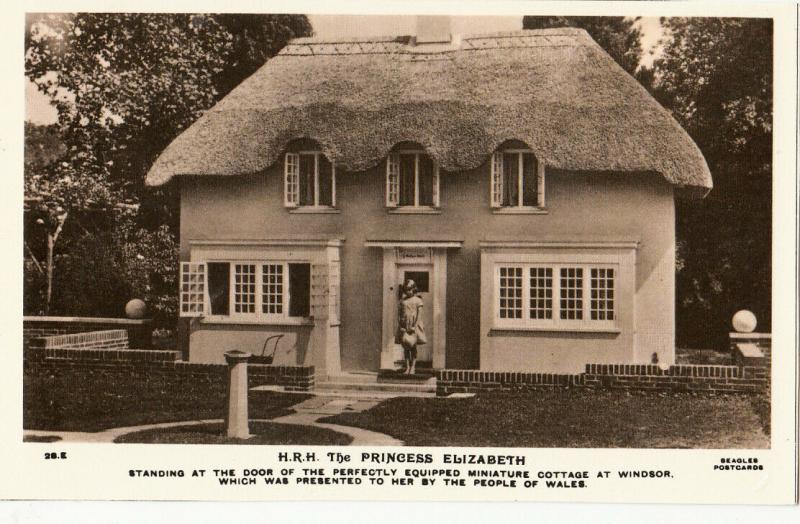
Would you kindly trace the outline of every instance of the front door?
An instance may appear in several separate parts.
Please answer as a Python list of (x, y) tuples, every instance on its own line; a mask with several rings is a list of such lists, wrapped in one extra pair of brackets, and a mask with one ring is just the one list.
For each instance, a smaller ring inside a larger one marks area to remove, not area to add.
[(401, 345), (395, 342), (398, 324), (397, 316), (400, 297), (400, 288), (405, 280), (411, 279), (416, 283), (419, 295), (423, 302), (422, 319), (428, 343), (417, 347), (418, 359), (423, 369), (426, 365), (436, 369), (443, 369), (445, 365), (445, 337), (446, 333), (445, 314), (447, 277), (446, 268), (446, 248), (429, 246), (421, 241), (420, 245), (411, 247), (383, 245), (383, 296), (382, 321), (383, 339), (381, 348), (380, 365), (381, 369), (398, 369), (402, 367), (403, 353)]
[[(431, 364), (433, 357), (433, 345), (435, 338), (433, 318), (433, 304), (434, 274), (432, 265), (417, 265), (397, 264), (396, 290), (398, 290), (397, 301), (401, 298), (401, 288), (406, 281), (413, 280), (417, 286), (418, 296), (423, 300), (423, 306), (421, 318), (428, 343), (417, 346), (418, 361)], [(402, 349), (398, 344), (396, 351), (402, 355)], [(395, 325), (397, 325), (397, 319), (395, 315)]]

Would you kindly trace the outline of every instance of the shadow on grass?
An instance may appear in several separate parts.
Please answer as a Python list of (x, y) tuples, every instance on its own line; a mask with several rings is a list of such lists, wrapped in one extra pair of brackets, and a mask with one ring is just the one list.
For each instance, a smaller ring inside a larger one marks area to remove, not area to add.
[(308, 426), (262, 422), (250, 422), (249, 426), (252, 437), (248, 439), (236, 439), (225, 436), (225, 428), (223, 424), (218, 423), (154, 429), (141, 431), (120, 436), (113, 442), (120, 443), (194, 444), (224, 444), (247, 445), (349, 445), (353, 437), (327, 429)]
[(625, 448), (769, 448), (769, 439), (762, 429), (763, 418), (754, 410), (751, 397), (740, 395), (721, 396), (682, 394), (633, 394), (624, 392), (554, 389), (526, 393), (504, 392), (489, 392), (465, 399), (419, 398), (395, 398), (385, 401), (371, 409), (360, 413), (347, 413), (325, 418), (319, 421), (357, 427), (388, 434), (403, 441), (410, 446), (451, 446)]
[(31, 435), (23, 436), (23, 442), (45, 443), (56, 442), (62, 440), (62, 438), (54, 435), (44, 436)]
[[(225, 418), (227, 395), (224, 382), (188, 376), (134, 376), (129, 372), (110, 373), (108, 369), (94, 370), (59, 369), (56, 373), (26, 374), (23, 378), (23, 429), (37, 430), (94, 432), (117, 427), (191, 420)], [(256, 419), (269, 419), (293, 413), (291, 407), (311, 396), (273, 392), (250, 392), (250, 417)]]

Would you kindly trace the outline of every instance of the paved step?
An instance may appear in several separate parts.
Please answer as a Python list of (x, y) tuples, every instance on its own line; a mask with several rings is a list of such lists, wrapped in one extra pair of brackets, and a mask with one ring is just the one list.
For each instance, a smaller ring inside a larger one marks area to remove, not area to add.
[(364, 390), (322, 390), (318, 389), (313, 392), (314, 396), (329, 398), (343, 398), (350, 399), (373, 400), (381, 401), (397, 397), (435, 398), (439, 398), (436, 394), (435, 390), (427, 391), (386, 391)]
[(339, 375), (328, 376), (325, 382), (348, 383), (373, 383), (377, 382), (378, 373), (374, 372), (345, 372)]
[(384, 400), (400, 396), (428, 397), (432, 398), (436, 397), (435, 391), (425, 392), (403, 392), (364, 390), (330, 389), (323, 390), (318, 388), (310, 392), (302, 391), (287, 391), (281, 386), (269, 385), (267, 386), (257, 386), (251, 389), (251, 391), (266, 391), (300, 395), (313, 395), (317, 397), (332, 398), (339, 398), (365, 400)]
[(316, 390), (323, 391), (340, 391), (381, 392), (408, 393), (435, 393), (436, 389), (435, 381), (431, 383), (422, 383), (418, 384), (373, 382), (372, 383), (362, 382), (331, 382), (329, 381), (316, 384)]
[(414, 374), (406, 374), (401, 371), (389, 370), (381, 370), (377, 376), (377, 382), (382, 383), (399, 383), (403, 384), (416, 383), (431, 383), (435, 384), (436, 380), (432, 372), (429, 372), (417, 370)]

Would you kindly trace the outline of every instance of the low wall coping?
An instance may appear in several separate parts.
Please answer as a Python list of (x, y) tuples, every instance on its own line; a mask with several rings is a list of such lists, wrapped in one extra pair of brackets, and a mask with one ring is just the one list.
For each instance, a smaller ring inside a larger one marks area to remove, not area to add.
[(745, 340), (754, 339), (771, 339), (771, 333), (760, 333), (754, 332), (750, 333), (730, 332), (730, 339), (747, 339)]
[[(99, 342), (118, 339), (128, 341), (128, 334), (126, 330), (122, 329), (114, 329), (110, 330), (103, 330), (75, 333), (49, 335), (36, 337), (44, 342), (44, 347), (49, 348), (65, 344), (80, 342)], [(103, 349), (101, 348), (93, 348), (96, 349)]]
[(116, 324), (121, 325), (143, 325), (151, 323), (153, 319), (139, 319), (117, 318), (93, 317), (68, 317), (46, 316), (23, 316), (23, 322), (78, 323)]
[(736, 346), (738, 351), (743, 357), (750, 358), (763, 358), (765, 355), (757, 345), (752, 343), (738, 343)]

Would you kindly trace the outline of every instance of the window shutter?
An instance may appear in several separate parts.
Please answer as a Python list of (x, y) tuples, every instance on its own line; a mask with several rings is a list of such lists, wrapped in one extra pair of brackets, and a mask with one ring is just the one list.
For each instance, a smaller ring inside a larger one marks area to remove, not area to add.
[(328, 264), (311, 264), (311, 287), (310, 291), (311, 311), (311, 315), (316, 319), (324, 319), (328, 318), (328, 299), (329, 295), (328, 282)]
[(180, 317), (196, 317), (203, 316), (205, 307), (205, 263), (195, 263), (186, 262), (181, 263), (180, 286)]
[(331, 206), (336, 208), (336, 172), (335, 165), (331, 162)]
[(439, 185), (440, 181), (439, 170), (438, 162), (434, 161), (433, 163), (432, 184), (432, 201), (434, 207), (440, 207), (440, 196)]
[(490, 186), (491, 194), (491, 206), (495, 208), (502, 206), (503, 196), (503, 156), (502, 152), (495, 152), (492, 157), (491, 172), (491, 182)]
[(328, 282), (329, 296), (328, 301), (331, 306), (329, 316), (331, 323), (338, 323), (340, 316), (340, 275), (341, 271), (340, 262), (338, 259), (329, 262), (328, 271)]
[(545, 169), (544, 164), (541, 160), (537, 160), (537, 197), (538, 201), (537, 203), (538, 207), (545, 207)]
[(399, 200), (399, 154), (390, 154), (387, 159), (386, 188), (386, 207), (394, 207), (398, 206)]
[(287, 207), (294, 207), (298, 206), (299, 200), (299, 155), (295, 153), (286, 153), (285, 160), (285, 180), (284, 205)]

